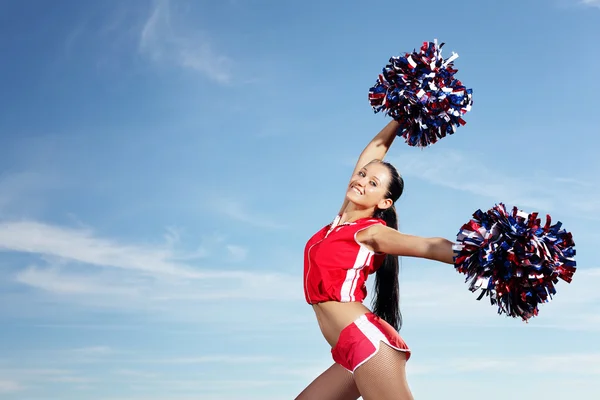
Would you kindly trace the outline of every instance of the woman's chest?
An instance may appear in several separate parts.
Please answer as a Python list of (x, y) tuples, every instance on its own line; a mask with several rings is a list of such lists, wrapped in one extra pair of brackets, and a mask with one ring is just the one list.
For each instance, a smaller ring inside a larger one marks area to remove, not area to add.
[(359, 251), (359, 246), (352, 238), (348, 238), (337, 236), (329, 236), (313, 244), (309, 250), (307, 255), (312, 265), (319, 268), (326, 269), (346, 269), (352, 267)]

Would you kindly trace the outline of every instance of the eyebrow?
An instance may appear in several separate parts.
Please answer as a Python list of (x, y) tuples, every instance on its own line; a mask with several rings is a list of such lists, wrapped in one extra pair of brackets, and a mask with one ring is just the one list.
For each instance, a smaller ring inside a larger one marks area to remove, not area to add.
[[(373, 180), (374, 178), (378, 183), (382, 183), (381, 182), (376, 176), (372, 176)], [(362, 167), (361, 170), (361, 171), (368, 172), (367, 168), (366, 167)]]

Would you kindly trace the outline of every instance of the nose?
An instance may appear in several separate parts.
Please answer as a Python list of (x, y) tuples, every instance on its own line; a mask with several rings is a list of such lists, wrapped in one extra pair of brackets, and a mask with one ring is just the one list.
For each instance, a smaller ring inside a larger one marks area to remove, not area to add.
[(364, 189), (365, 185), (364, 181), (362, 180), (365, 178), (361, 178), (356, 180), (350, 185), (353, 186), (357, 186), (362, 190)]
[(364, 176), (366, 177), (360, 177), (356, 182), (362, 186), (364, 187), (367, 183), (368, 181), (368, 177)]

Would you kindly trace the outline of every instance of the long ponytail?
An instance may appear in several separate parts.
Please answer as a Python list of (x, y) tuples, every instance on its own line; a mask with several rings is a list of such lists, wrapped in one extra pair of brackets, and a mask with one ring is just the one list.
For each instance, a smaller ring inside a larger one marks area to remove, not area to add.
[[(375, 274), (374, 291), (374, 295), (372, 303), (373, 313), (387, 322), (397, 331), (401, 330), (402, 322), (402, 316), (400, 311), (399, 296), (399, 267), (398, 256), (388, 254)], [(398, 230), (397, 214), (394, 205), (384, 210), (377, 209), (373, 216), (381, 219), (385, 221), (387, 226), (394, 229)]]
[[(398, 331), (402, 328), (402, 316), (400, 311), (399, 280), (399, 263), (398, 256), (388, 254), (375, 274), (374, 293), (372, 304), (373, 313), (387, 322)], [(379, 218), (385, 221), (388, 227), (398, 230), (398, 218), (394, 203), (402, 194), (404, 190), (404, 181), (393, 165), (387, 162), (379, 160), (373, 160), (386, 166), (390, 170), (391, 178), (388, 189), (387, 197), (392, 200), (394, 204), (390, 207), (385, 209), (377, 209), (374, 213), (374, 217)]]

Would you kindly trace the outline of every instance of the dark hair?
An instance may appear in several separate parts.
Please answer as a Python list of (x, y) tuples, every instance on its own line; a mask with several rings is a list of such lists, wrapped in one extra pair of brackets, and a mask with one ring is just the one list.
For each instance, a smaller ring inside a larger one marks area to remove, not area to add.
[[(398, 332), (402, 325), (402, 316), (400, 311), (399, 296), (399, 267), (398, 256), (388, 254), (375, 274), (374, 295), (372, 303), (373, 313), (387, 322)], [(404, 188), (404, 182), (394, 166), (387, 162), (376, 160), (374, 161), (385, 165), (389, 170), (391, 178), (386, 197), (390, 199), (395, 203), (398, 198), (402, 195)], [(387, 226), (394, 229), (398, 230), (398, 222), (396, 210), (394, 204), (388, 208), (384, 209), (378, 209), (374, 212), (373, 217), (381, 219), (385, 221)]]

